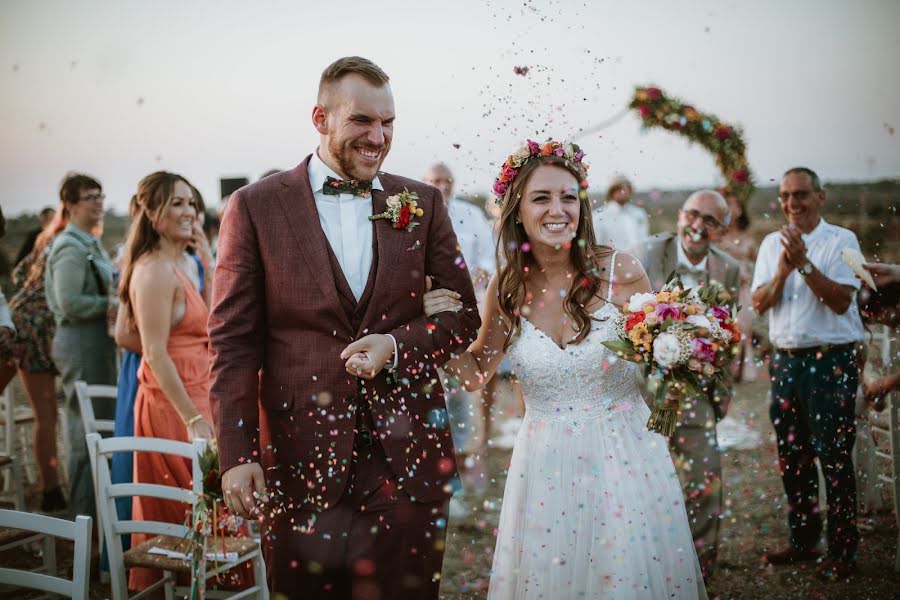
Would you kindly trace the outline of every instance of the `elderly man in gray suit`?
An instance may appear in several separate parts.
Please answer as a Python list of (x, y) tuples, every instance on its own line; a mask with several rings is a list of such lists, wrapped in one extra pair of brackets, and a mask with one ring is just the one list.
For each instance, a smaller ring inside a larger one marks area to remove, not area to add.
[[(715, 570), (717, 554), (717, 541), (722, 498), (721, 477), (721, 464), (715, 426), (717, 421), (724, 417), (731, 397), (731, 387), (712, 383), (704, 397), (683, 399), (677, 428), (669, 443), (683, 487), (693, 536), (704, 577), (708, 578)], [(727, 254), (711, 245), (726, 229), (730, 220), (729, 205), (719, 193), (709, 190), (693, 192), (679, 211), (677, 232), (657, 233), (630, 250), (642, 262), (654, 290), (660, 290), (671, 273), (677, 273), (685, 287), (697, 287), (712, 283), (720, 284), (736, 298), (739, 285), (739, 264)]]

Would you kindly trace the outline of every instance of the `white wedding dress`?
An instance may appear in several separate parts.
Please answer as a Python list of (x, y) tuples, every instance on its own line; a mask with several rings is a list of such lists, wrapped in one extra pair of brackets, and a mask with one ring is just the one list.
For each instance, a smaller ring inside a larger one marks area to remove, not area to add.
[(688, 599), (707, 598), (687, 519), (682, 492), (665, 438), (644, 428), (650, 411), (641, 397), (633, 365), (618, 358), (600, 342), (617, 337), (612, 324), (617, 309), (608, 303), (593, 315), (599, 319), (583, 342), (562, 349), (523, 317), (521, 331), (507, 352), (525, 396), (526, 413), (514, 447), (505, 488), (490, 583), (488, 599), (566, 599), (573, 598), (656, 599)]

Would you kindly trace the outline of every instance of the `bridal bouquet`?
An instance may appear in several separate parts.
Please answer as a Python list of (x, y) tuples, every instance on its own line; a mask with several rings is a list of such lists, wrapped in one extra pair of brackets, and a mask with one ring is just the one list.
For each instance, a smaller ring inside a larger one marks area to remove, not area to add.
[(671, 277), (660, 292), (635, 294), (622, 307), (614, 322), (619, 338), (603, 344), (624, 359), (642, 364), (647, 378), (655, 386), (654, 401), (647, 427), (668, 437), (674, 433), (677, 420), (678, 399), (681, 393), (699, 395), (705, 392), (704, 385), (723, 378), (727, 364), (738, 353), (741, 335), (737, 325), (738, 307), (730, 303), (732, 298), (721, 286), (711, 285), (697, 289), (684, 289), (677, 277)]

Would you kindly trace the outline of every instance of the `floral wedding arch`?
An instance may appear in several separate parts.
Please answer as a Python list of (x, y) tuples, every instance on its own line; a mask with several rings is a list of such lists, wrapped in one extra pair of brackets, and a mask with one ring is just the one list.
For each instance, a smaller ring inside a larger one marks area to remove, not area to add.
[(703, 113), (675, 98), (668, 96), (658, 87), (637, 87), (628, 109), (638, 111), (645, 128), (659, 127), (682, 135), (691, 142), (701, 145), (712, 154), (725, 182), (721, 192), (726, 195), (735, 195), (742, 203), (747, 201), (754, 189), (753, 177), (746, 158), (746, 146), (741, 128), (724, 123), (715, 115)]

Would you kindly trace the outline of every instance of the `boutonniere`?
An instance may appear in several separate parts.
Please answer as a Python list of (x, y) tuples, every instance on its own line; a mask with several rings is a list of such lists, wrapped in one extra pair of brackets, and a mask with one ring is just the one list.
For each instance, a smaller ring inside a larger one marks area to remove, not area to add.
[(369, 221), (374, 221), (380, 219), (389, 219), (395, 229), (404, 229), (410, 232), (421, 223), (411, 220), (415, 217), (422, 217), (424, 213), (423, 209), (417, 206), (418, 195), (404, 187), (404, 191), (398, 194), (388, 197), (386, 201), (387, 209), (381, 213), (369, 216)]

